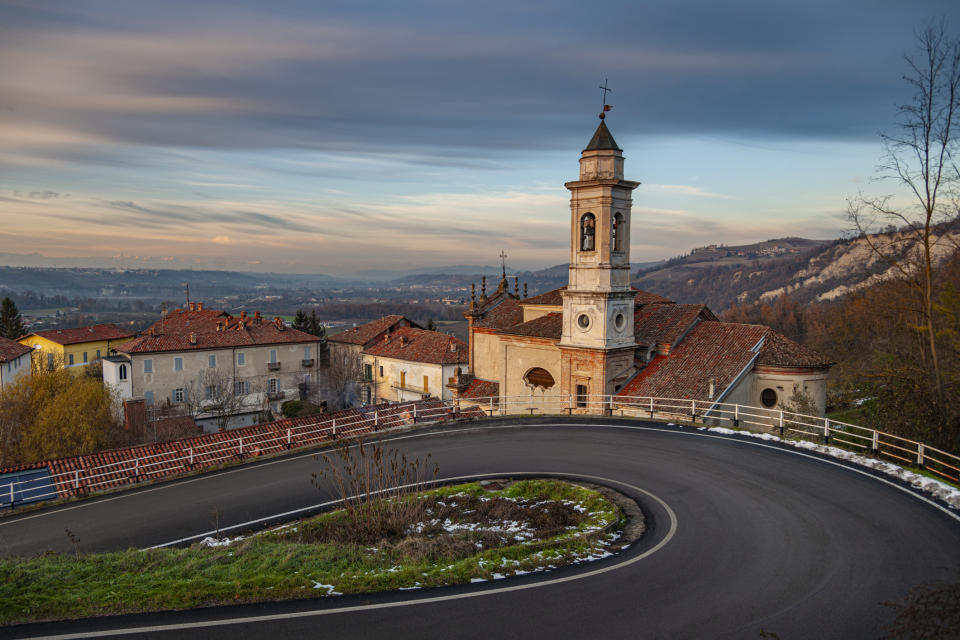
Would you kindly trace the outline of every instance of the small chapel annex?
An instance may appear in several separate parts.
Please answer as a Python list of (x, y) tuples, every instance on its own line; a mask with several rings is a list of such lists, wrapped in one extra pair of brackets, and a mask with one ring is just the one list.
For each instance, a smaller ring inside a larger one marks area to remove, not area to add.
[(825, 408), (827, 377), (831, 361), (765, 326), (722, 322), (704, 304), (680, 304), (663, 297), (630, 286), (630, 246), (632, 193), (641, 183), (624, 179), (624, 157), (601, 116), (601, 122), (580, 157), (579, 179), (564, 184), (571, 193), (569, 282), (566, 286), (532, 297), (520, 296), (518, 285), (510, 292), (505, 269), (495, 293), (487, 297), (485, 282), (479, 299), (473, 294), (467, 316), (469, 328), (469, 370), (449, 383), (458, 399), (524, 397), (547, 408), (556, 404), (556, 396), (576, 399), (576, 405), (584, 407), (595, 398), (614, 395), (623, 399), (648, 396), (732, 403), (777, 409), (798, 392), (814, 403), (821, 416)]

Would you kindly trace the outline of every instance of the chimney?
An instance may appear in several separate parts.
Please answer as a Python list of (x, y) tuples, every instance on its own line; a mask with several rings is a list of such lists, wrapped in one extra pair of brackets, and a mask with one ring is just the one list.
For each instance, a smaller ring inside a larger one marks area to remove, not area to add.
[(284, 331), (285, 329), (285, 325), (282, 319), (278, 316), (274, 318), (274, 323), (276, 327), (279, 331)]
[(450, 351), (452, 352), (456, 352), (457, 350), (457, 348), (456, 343), (455, 343), (451, 341), (450, 345)]
[(254, 319), (255, 323), (259, 325), (261, 322), (261, 313), (257, 310), (254, 315)]
[(241, 321), (245, 321), (246, 319), (247, 313), (244, 309), (240, 314), (240, 319)]
[(708, 399), (710, 400), (714, 399), (715, 392), (716, 378), (710, 378), (709, 381)]
[(405, 336), (401, 336), (400, 339), (400, 343), (401, 347), (405, 347), (407, 342), (406, 338)]
[(197, 343), (197, 337), (195, 332), (191, 332), (189, 336), (189, 341), (191, 345), (196, 345)]
[(188, 308), (190, 312), (195, 311), (195, 303), (193, 302), (188, 302)]
[(390, 342), (390, 337), (389, 332), (384, 334), (384, 342), (385, 344), (389, 344)]
[(196, 310), (199, 311), (203, 311), (204, 302), (197, 302), (196, 305)]
[(216, 326), (216, 331), (219, 332), (222, 330), (223, 325), (222, 321), (217, 321)]
[(671, 344), (667, 342), (662, 342), (657, 344), (657, 351), (658, 355), (666, 356), (670, 354), (671, 350)]

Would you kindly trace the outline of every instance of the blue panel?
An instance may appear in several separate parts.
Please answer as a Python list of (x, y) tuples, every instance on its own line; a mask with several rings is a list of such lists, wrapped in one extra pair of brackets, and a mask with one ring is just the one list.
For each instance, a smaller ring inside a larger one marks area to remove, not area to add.
[(4, 474), (0, 474), (0, 508), (11, 506), (11, 486), (14, 506), (58, 497), (48, 469), (42, 468)]

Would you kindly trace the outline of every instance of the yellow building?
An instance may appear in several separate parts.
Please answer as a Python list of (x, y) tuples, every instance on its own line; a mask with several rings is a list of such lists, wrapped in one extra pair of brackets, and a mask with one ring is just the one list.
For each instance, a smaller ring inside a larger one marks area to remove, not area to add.
[(130, 340), (134, 333), (111, 324), (100, 324), (91, 326), (66, 329), (54, 329), (34, 332), (21, 337), (18, 342), (34, 349), (33, 362), (35, 367), (52, 370), (63, 367), (80, 367), (97, 361), (109, 355), (110, 349)]

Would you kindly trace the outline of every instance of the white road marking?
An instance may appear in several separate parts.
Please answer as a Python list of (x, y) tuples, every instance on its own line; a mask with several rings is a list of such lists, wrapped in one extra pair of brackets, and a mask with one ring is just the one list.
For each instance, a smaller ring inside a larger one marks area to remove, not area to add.
[(255, 616), (226, 618), (215, 620), (138, 627), (44, 636), (23, 636), (21, 640), (70, 640), (93, 637), (104, 637), (208, 628), (221, 626), (276, 621), (392, 608), (437, 603), (512, 592), (555, 585), (596, 576), (634, 564), (658, 551), (671, 541), (678, 528), (677, 516), (667, 503), (655, 495), (639, 487), (619, 481), (591, 475), (538, 471), (534, 472), (504, 472), (464, 476), (452, 480), (470, 478), (495, 477), (507, 475), (538, 475), (574, 477), (592, 480), (602, 484), (619, 485), (644, 495), (659, 504), (667, 513), (670, 525), (666, 535), (651, 549), (618, 563), (575, 575), (570, 575), (536, 582), (456, 594), (411, 600), (352, 606)]

